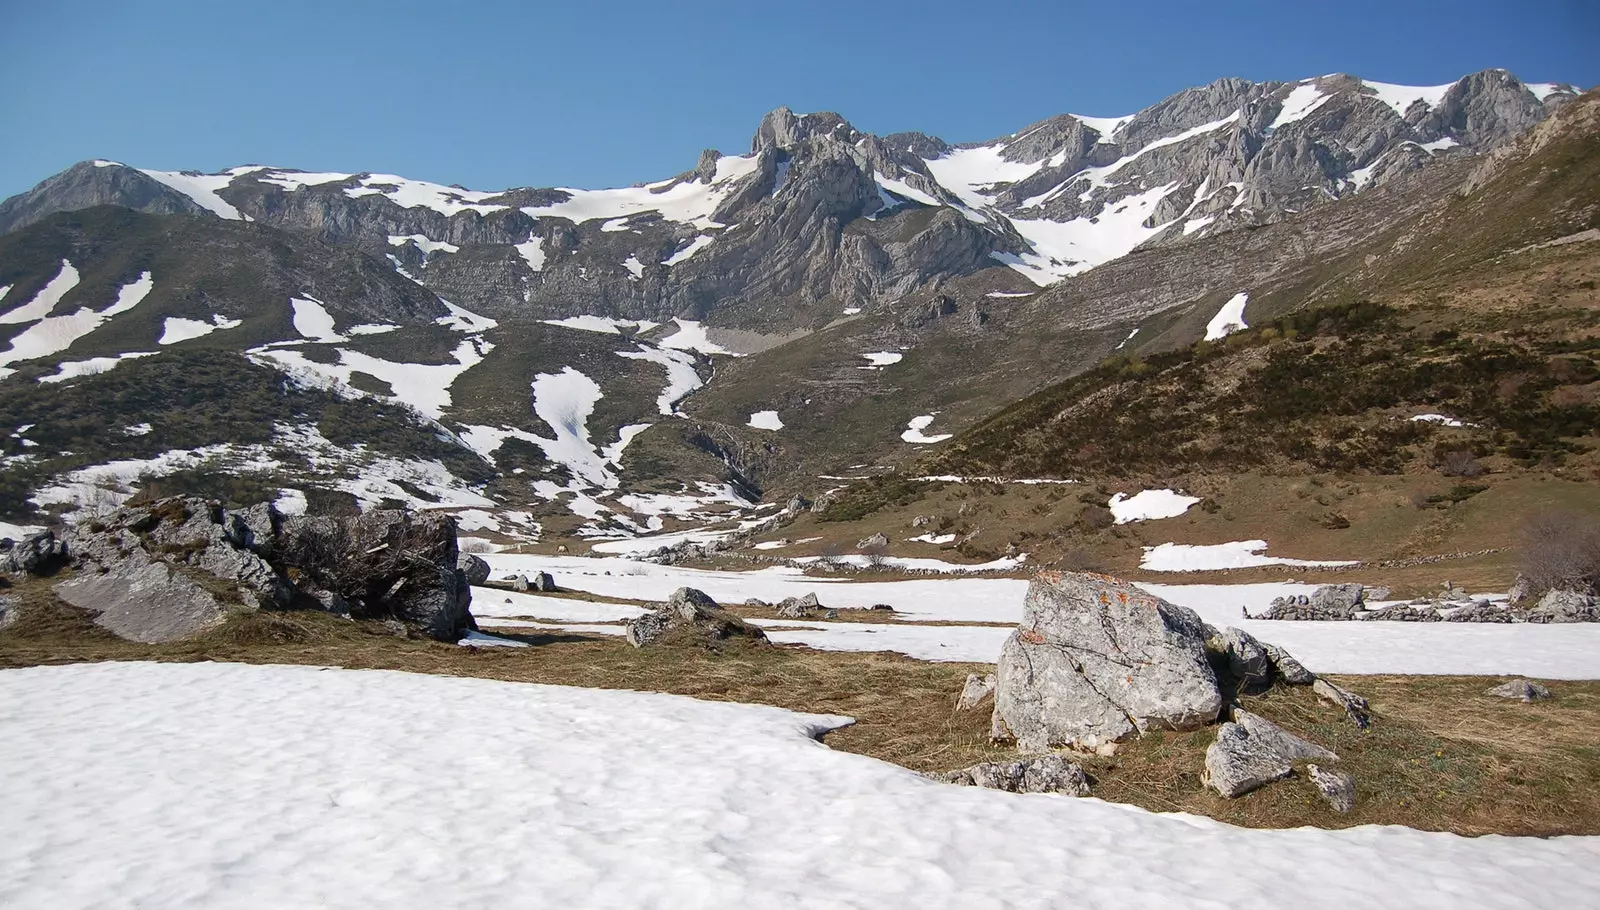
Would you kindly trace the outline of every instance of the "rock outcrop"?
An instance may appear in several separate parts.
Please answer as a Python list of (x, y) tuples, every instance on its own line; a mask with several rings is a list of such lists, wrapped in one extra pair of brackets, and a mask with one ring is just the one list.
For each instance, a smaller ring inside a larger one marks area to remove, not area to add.
[(199, 498), (176, 498), (127, 507), (75, 528), (68, 545), (78, 571), (54, 587), (61, 600), (94, 613), (97, 623), (122, 637), (148, 643), (186, 638), (220, 624), (231, 610), (309, 608), (365, 619), (397, 620), (437, 640), (454, 641), (473, 624), (469, 609), (470, 591), (457, 565), (455, 526), (449, 517), (383, 510), (351, 518), (311, 517), (283, 518), (268, 504), (236, 512)]
[(1205, 654), (1205, 624), (1191, 610), (1168, 603), (1116, 578), (1086, 573), (1040, 573), (1028, 588), (1021, 627), (1006, 640), (997, 667), (993, 731), (998, 738), (1013, 738), (1024, 751), (1041, 752), (1059, 746), (1096, 750), (1153, 729), (1191, 730), (1214, 721), (1224, 702)]
[(46, 530), (25, 536), (19, 540), (8, 538), (0, 539), (0, 574), (14, 574), (21, 573), (42, 574), (60, 565), (67, 558), (67, 548), (65, 542), (57, 539), (53, 531)]
[(721, 609), (711, 597), (698, 589), (684, 587), (676, 590), (667, 602), (631, 621), (625, 629), (625, 640), (636, 649), (661, 643), (688, 643), (703, 646), (712, 646), (730, 639), (741, 638), (764, 643), (768, 639), (760, 629)]

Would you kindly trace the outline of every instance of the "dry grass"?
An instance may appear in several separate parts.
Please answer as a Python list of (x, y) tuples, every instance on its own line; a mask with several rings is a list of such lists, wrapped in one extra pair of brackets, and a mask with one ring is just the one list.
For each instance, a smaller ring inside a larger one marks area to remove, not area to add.
[[(318, 613), (238, 614), (220, 628), (187, 642), (143, 646), (110, 637), (69, 607), (34, 609), (0, 637), (0, 668), (103, 660), (222, 661), (343, 666), (544, 683), (668, 692), (712, 700), (762, 703), (802, 711), (853, 716), (858, 723), (827, 736), (828, 745), (928, 772), (1015, 756), (987, 741), (989, 710), (956, 712), (953, 705), (967, 673), (990, 669), (981, 665), (921, 662), (889, 653), (847, 653), (730, 643), (717, 651), (688, 647), (633, 649), (617, 639), (565, 634), (514, 634), (534, 647), (473, 649), (391, 637), (377, 625), (345, 621)], [(1156, 734), (1128, 744), (1113, 758), (1085, 758), (1099, 796), (1159, 811), (1187, 811), (1247, 826), (1394, 824), (1471, 834), (1600, 834), (1600, 683), (1551, 682), (1558, 698), (1543, 705), (1523, 705), (1481, 695), (1495, 681), (1483, 678), (1371, 677), (1340, 680), (1371, 699), (1378, 720), (1365, 734), (1304, 690), (1277, 690), (1246, 700), (1247, 707), (1336, 750), (1359, 779), (1360, 803), (1351, 816), (1333, 815), (1301, 781), (1287, 781), (1235, 800), (1222, 800), (1199, 785), (1204, 750), (1214, 733)]]

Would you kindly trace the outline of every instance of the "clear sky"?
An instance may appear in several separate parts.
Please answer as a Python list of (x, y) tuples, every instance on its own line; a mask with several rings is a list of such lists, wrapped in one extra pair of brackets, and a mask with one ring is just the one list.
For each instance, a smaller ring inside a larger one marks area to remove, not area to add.
[(959, 142), (992, 138), (1053, 114), (1125, 115), (1181, 89), (1225, 76), (1284, 81), (1342, 70), (1380, 81), (1432, 86), (1490, 66), (1508, 68), (1526, 80), (1600, 84), (1600, 0), (1257, 2), (1019, 2), (956, 0), (755, 3), (684, 0), (572, 0), (568, 2), (301, 0), (179, 2), (168, 0), (0, 0), (0, 197), (18, 192), (79, 160), (102, 156), (149, 168), (214, 170), (251, 162), (312, 170), (385, 172), (482, 189), (527, 185), (611, 186), (663, 178), (692, 167), (702, 147), (742, 153), (763, 113), (785, 103), (798, 111), (835, 110), (871, 133), (919, 130)]

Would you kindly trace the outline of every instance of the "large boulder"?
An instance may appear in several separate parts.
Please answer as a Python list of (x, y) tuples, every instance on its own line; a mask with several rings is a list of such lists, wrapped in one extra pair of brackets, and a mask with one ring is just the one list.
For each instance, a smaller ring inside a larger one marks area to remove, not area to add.
[(356, 619), (395, 619), (439, 641), (456, 641), (475, 625), (469, 610), (471, 594), (466, 575), (460, 568), (455, 521), (447, 515), (399, 510), (374, 510), (355, 517), (344, 518), (300, 516), (283, 521), (275, 542), (278, 559), (321, 590), (339, 595)]
[(1090, 791), (1088, 778), (1080, 766), (1057, 754), (1049, 754), (1014, 761), (981, 763), (968, 768), (942, 775), (943, 780), (955, 784), (1001, 790), (1016, 793), (1064, 793), (1075, 796), (1088, 796)]
[(93, 613), (96, 624), (125, 639), (146, 643), (160, 643), (191, 637), (221, 624), (237, 603), (230, 603), (186, 573), (137, 549), (124, 559), (106, 566), (83, 568), (77, 575), (54, 586), (60, 600)]
[(1024, 751), (1042, 752), (1058, 746), (1095, 750), (1152, 729), (1192, 730), (1215, 720), (1224, 702), (1205, 653), (1205, 626), (1196, 614), (1145, 592), (1127, 582), (1097, 574), (1047, 572), (1035, 577), (1026, 595), (1022, 625), (1005, 642), (997, 667), (993, 733), (1014, 739)]

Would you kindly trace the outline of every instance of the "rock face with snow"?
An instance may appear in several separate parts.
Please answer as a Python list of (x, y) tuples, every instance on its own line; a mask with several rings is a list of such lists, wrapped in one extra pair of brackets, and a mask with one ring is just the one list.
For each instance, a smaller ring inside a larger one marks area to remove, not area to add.
[(1097, 749), (1152, 729), (1193, 730), (1214, 720), (1223, 704), (1217, 681), (1206, 659), (1204, 625), (1192, 611), (1163, 601), (1126, 582), (1093, 573), (1048, 573), (1037, 575), (1027, 591), (1022, 624), (1006, 641), (997, 665), (993, 728), (998, 736), (1014, 738), (1025, 751), (1043, 751), (1056, 746)]

